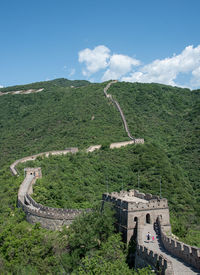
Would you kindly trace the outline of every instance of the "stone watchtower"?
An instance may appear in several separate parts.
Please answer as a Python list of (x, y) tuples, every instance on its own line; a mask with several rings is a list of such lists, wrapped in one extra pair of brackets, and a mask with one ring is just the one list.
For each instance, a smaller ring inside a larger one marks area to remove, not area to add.
[(33, 178), (39, 179), (37, 178), (42, 178), (42, 172), (40, 167), (36, 168), (25, 168), (24, 171), (25, 176), (29, 175), (33, 175), (35, 177)]
[(129, 191), (121, 191), (120, 193), (114, 192), (110, 194), (106, 193), (103, 194), (103, 202), (109, 202), (113, 205), (116, 212), (116, 217), (117, 221), (116, 226), (118, 231), (122, 233), (124, 241), (128, 243), (133, 235), (136, 233), (137, 227), (142, 229), (146, 223), (154, 224), (159, 216), (161, 218), (165, 227), (167, 231), (171, 232), (171, 227), (169, 219), (169, 211), (167, 199), (156, 196), (151, 194), (147, 194), (141, 193), (136, 190), (131, 190)]

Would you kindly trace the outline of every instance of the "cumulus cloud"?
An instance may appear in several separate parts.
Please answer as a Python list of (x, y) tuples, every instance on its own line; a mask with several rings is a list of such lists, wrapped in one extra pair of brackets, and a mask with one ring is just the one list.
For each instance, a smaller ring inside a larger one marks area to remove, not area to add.
[(119, 54), (113, 54), (110, 58), (109, 67), (104, 74), (102, 78), (103, 82), (104, 81), (111, 79), (118, 79), (131, 71), (133, 66), (137, 66), (140, 65), (140, 61), (138, 60), (125, 55)]
[(105, 46), (101, 45), (96, 47), (92, 50), (88, 48), (85, 49), (79, 52), (79, 62), (81, 63), (85, 63), (86, 67), (86, 69), (82, 71), (83, 75), (88, 76), (100, 70), (101, 69), (105, 69), (108, 65), (108, 60), (110, 56), (110, 50)]
[[(186, 47), (180, 54), (175, 54), (170, 57), (162, 59), (158, 59), (148, 64), (141, 65), (141, 61), (126, 55), (118, 54), (111, 54), (110, 49), (105, 46), (101, 45), (96, 47), (92, 50), (87, 48), (79, 52), (79, 62), (85, 64), (85, 69), (81, 72), (86, 76), (90, 76), (100, 70), (104, 70), (101, 80), (104, 81), (111, 79), (117, 79), (122, 81), (135, 82), (140, 82), (149, 83), (154, 82), (161, 83), (174, 86), (186, 86), (191, 88), (195, 88), (200, 86), (200, 44), (196, 47), (191, 45)], [(178, 79), (181, 74), (185, 74), (187, 81), (187, 85), (178, 84)]]
[(195, 48), (191, 46), (186, 47), (179, 55), (174, 55), (170, 58), (166, 58), (162, 60), (156, 60), (149, 64), (144, 66), (137, 72), (133, 72), (128, 76), (126, 76), (121, 79), (122, 81), (137, 82), (156, 82), (175, 86), (176, 84), (175, 80), (180, 73), (192, 73), (193, 77), (190, 81), (191, 86), (198, 82), (200, 62), (200, 45)]
[(3, 88), (5, 86), (0, 85), (0, 88)]

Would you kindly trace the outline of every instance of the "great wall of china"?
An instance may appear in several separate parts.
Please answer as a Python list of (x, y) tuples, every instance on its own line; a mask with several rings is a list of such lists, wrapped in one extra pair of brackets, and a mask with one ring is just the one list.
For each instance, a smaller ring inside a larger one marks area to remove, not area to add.
[(113, 99), (112, 95), (107, 93), (108, 90), (112, 84), (117, 83), (117, 80), (112, 80), (114, 81), (109, 82), (107, 86), (104, 89), (104, 93), (106, 97), (106, 98), (110, 99), (111, 102), (114, 103), (120, 113), (124, 126), (126, 132), (128, 136), (131, 140), (135, 140), (135, 138), (131, 135), (129, 130), (128, 127), (125, 117), (121, 108), (119, 104), (116, 100)]
[(43, 88), (39, 89), (35, 89), (21, 90), (16, 91), (2, 92), (0, 90), (0, 96), (6, 95), (9, 94), (13, 95), (20, 94), (24, 94), (37, 93), (41, 92), (45, 89)]
[[(199, 274), (197, 270), (200, 270), (200, 249), (185, 244), (174, 239), (170, 236), (171, 230), (171, 226), (169, 222), (169, 213), (167, 199), (161, 199), (157, 196), (153, 196), (150, 194), (144, 194), (132, 189), (130, 192), (122, 191), (119, 193), (103, 194), (103, 203), (108, 202), (112, 202), (115, 206), (118, 219), (118, 227), (119, 231), (126, 235), (126, 241), (129, 241), (131, 237), (136, 233), (137, 246), (135, 264), (136, 268), (150, 265), (153, 269), (162, 271), (158, 274), (175, 275), (180, 274), (182, 275)], [(63, 225), (69, 226), (77, 216), (83, 213), (83, 210), (73, 209), (61, 209), (44, 206), (36, 202), (31, 196), (33, 192), (33, 186), (38, 178), (42, 178), (42, 173), (40, 168), (25, 168), (25, 178), (18, 191), (18, 206), (22, 208), (26, 214), (27, 221), (31, 223), (39, 222), (44, 227), (48, 229), (57, 230), (61, 229)], [(136, 139), (130, 134), (125, 117), (118, 102), (112, 98), (112, 95), (108, 94), (107, 91), (111, 85), (117, 81), (110, 81), (104, 89), (104, 94), (116, 107), (120, 113), (127, 136), (132, 140), (110, 144), (110, 149), (117, 148), (131, 144), (138, 143), (143, 144), (145, 139)], [(65, 150), (45, 152), (23, 158), (15, 161), (10, 167), (11, 173), (17, 177), (18, 173), (16, 166), (21, 163), (37, 159), (37, 157), (42, 156), (47, 157), (51, 155), (59, 155), (71, 153), (74, 154), (78, 152), (78, 148), (69, 148)], [(145, 242), (146, 229), (156, 235), (156, 241), (153, 245)], [(87, 152), (92, 152), (101, 148), (101, 145), (94, 145), (85, 150)], [(144, 215), (151, 217), (145, 225)], [(136, 202), (130, 200), (135, 198)], [(127, 227), (130, 221), (130, 228)], [(89, 209), (84, 211), (90, 211)], [(194, 270), (191, 266), (195, 268)]]

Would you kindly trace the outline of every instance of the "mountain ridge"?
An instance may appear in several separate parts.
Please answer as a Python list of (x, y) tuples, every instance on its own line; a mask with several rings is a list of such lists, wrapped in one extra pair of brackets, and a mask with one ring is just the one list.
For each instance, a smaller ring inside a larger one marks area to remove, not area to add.
[[(5, 252), (9, 253), (4, 240), (10, 230), (19, 236), (14, 227), (20, 219), (19, 228), (31, 228), (17, 215), (16, 202), (16, 195), (22, 176), (15, 179), (11, 178), (8, 168), (13, 161), (22, 157), (44, 151), (63, 149), (70, 147), (86, 148), (92, 144), (102, 144), (102, 150), (96, 153), (86, 155), (78, 154), (74, 157), (68, 158), (61, 158), (51, 157), (48, 162), (42, 159), (37, 160), (35, 165), (41, 165), (45, 175), (51, 174), (37, 183), (35, 195), (40, 196), (40, 200), (51, 202), (51, 198), (56, 198), (57, 207), (61, 207), (67, 198), (61, 197), (61, 187), (64, 194), (73, 194), (70, 198), (76, 203), (84, 203), (84, 193), (90, 185), (95, 191), (90, 190), (91, 195), (101, 188), (105, 188), (105, 174), (106, 172), (111, 187), (118, 191), (127, 182), (127, 188), (133, 184), (137, 185), (138, 172), (140, 177), (140, 189), (148, 191), (158, 192), (158, 185), (153, 184), (158, 181), (158, 176), (162, 175), (163, 184), (167, 187), (163, 191), (170, 198), (169, 202), (172, 210), (172, 226), (177, 235), (193, 245), (198, 243), (200, 238), (198, 234), (200, 190), (198, 165), (199, 161), (199, 92), (185, 89), (157, 84), (125, 83), (116, 83), (110, 87), (109, 94), (119, 102), (127, 121), (130, 130), (134, 135), (144, 137), (146, 145), (132, 147), (132, 145), (118, 151), (107, 152), (108, 143), (127, 140), (120, 115), (115, 106), (104, 97), (103, 90), (107, 83), (101, 83), (91, 84), (74, 89), (71, 85), (67, 87), (49, 86), (45, 92), (26, 95), (8, 95), (0, 98), (0, 106), (2, 113), (0, 120), (0, 129), (1, 133), (0, 146), (1, 156), (0, 160), (1, 166), (0, 172), (1, 220), (2, 231), (0, 235), (3, 245), (0, 249), (0, 257), (4, 258)], [(74, 179), (82, 185), (72, 185), (72, 190), (66, 190), (66, 182), (74, 183)], [(35, 227), (35, 236), (42, 234), (42, 230)], [(95, 178), (89, 171), (94, 171)], [(104, 168), (109, 167), (109, 172)], [(38, 244), (40, 250), (42, 244)], [(24, 167), (20, 166), (21, 172)], [(78, 195), (81, 189), (82, 194)], [(12, 246), (11, 240), (9, 246)]]

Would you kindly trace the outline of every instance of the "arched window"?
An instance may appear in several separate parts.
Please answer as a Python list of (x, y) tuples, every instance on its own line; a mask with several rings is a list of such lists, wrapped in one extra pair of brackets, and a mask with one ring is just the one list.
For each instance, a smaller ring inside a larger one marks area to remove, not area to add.
[(150, 214), (146, 214), (146, 223), (150, 224)]
[(136, 217), (134, 217), (134, 222), (137, 222), (138, 220), (138, 218)]

